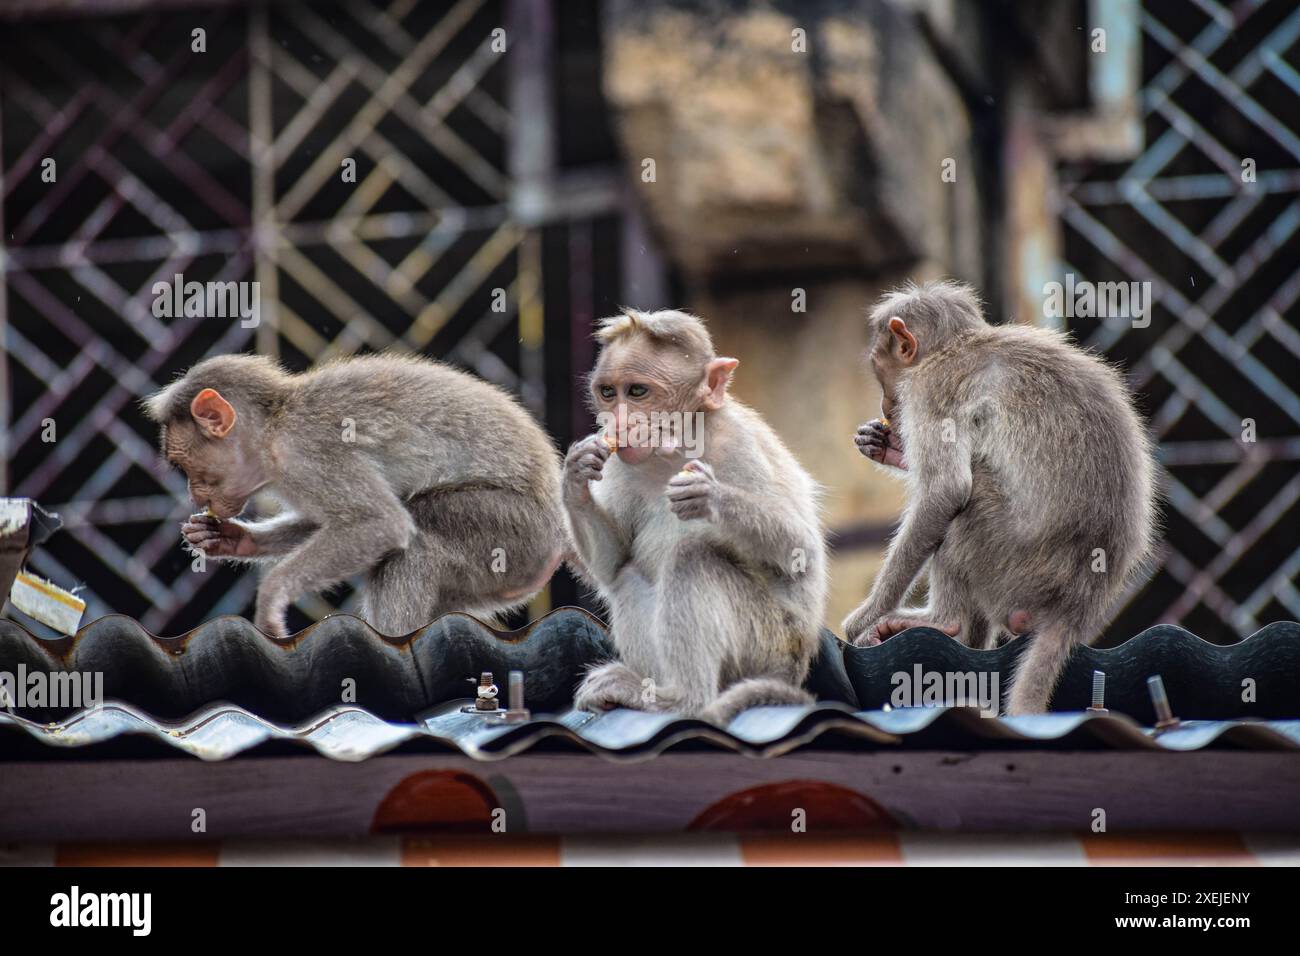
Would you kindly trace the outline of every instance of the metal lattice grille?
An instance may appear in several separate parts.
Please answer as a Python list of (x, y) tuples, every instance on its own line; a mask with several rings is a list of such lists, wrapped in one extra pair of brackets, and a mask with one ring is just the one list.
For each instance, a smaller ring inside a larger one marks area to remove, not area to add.
[[(544, 406), (542, 301), (586, 318), (612, 308), (590, 277), (589, 223), (525, 228), (512, 219), (505, 59), (491, 45), (504, 11), (494, 0), (428, 4), (407, 0), (351, 0), (338, 4), (276, 3), (6, 26), (0, 40), (0, 324), (4, 329), (3, 449), (7, 493), (33, 496), (64, 514), (68, 528), (40, 552), (34, 567), (62, 583), (85, 585), (89, 618), (120, 610), (167, 634), (221, 613), (247, 613), (257, 579), (223, 567), (193, 575), (177, 536), (184, 483), (159, 469), (153, 434), (133, 404), (208, 353), (256, 349), (300, 368), (331, 355), (396, 346), (444, 356), (517, 391), (540, 413)], [(1123, 637), (1157, 621), (1178, 621), (1210, 639), (1247, 632), (1270, 620), (1300, 617), (1300, 393), (1300, 13), (1287, 1), (1147, 0), (1142, 17), (1146, 146), (1129, 164), (1075, 165), (1062, 172), (1063, 270), (1097, 281), (1152, 281), (1155, 305), (1151, 326), (1075, 325), (1083, 341), (1125, 364), (1156, 431), (1168, 475), (1164, 548), (1156, 576), (1134, 596), (1112, 630)], [(256, 280), (261, 284), (262, 324), (249, 330), (229, 319), (154, 316), (151, 288), (179, 273), (191, 280)], [(543, 259), (572, 285), (541, 283)], [(313, 617), (334, 605), (310, 598), (301, 607)], [(556, 349), (550, 347), (551, 376), (566, 386)], [(1254, 420), (1258, 441), (1242, 443), (1243, 419)], [(342, 181), (341, 164), (356, 161), (356, 183)], [(1244, 159), (1254, 161), (1256, 182), (1241, 182)], [(205, 30), (206, 52), (191, 49), (195, 28)], [(497, 288), (505, 290), (506, 312), (492, 310)], [(46, 159), (56, 163), (56, 181), (43, 180)]]
[[(449, 5), (401, 0), (363, 0), (337, 4), (275, 4), (7, 27), (0, 41), (0, 185), (4, 202), (0, 301), (10, 392), (4, 437), (8, 493), (34, 497), (64, 514), (66, 530), (41, 551), (35, 568), (61, 582), (85, 585), (89, 619), (115, 610), (132, 615), (156, 632), (170, 633), (217, 614), (248, 612), (257, 579), (225, 568), (194, 574), (179, 544), (177, 521), (185, 512), (183, 479), (163, 471), (136, 402), (205, 355), (256, 348), (299, 368), (332, 355), (394, 346), (450, 358), (519, 393), (538, 411), (543, 397), (539, 287), (540, 239), (509, 220), (504, 58), (491, 44), (503, 14), (498, 2), (465, 0)], [(257, 280), (261, 286), (261, 325), (246, 329), (238, 319), (154, 316), (152, 286), (180, 274), (193, 281)], [(331, 605), (308, 598), (301, 607), (314, 617)], [(205, 30), (206, 51), (193, 50), (193, 30)], [(55, 160), (55, 181), (41, 178), (46, 158)], [(355, 160), (356, 182), (345, 182), (340, 171)]]
[[(1130, 164), (1065, 169), (1063, 189), (1066, 271), (1097, 281), (1151, 281), (1155, 306), (1149, 329), (1120, 323), (1074, 328), (1084, 342), (1125, 363), (1156, 434), (1167, 473), (1164, 547), (1156, 576), (1134, 599), (1113, 630), (1125, 636), (1156, 622), (1180, 622), (1208, 639), (1226, 639), (1279, 619), (1300, 619), (1300, 535), (1300, 322), (1300, 10), (1289, 0), (1227, 4), (1148, 1), (1142, 11), (1145, 147)], [(1255, 421), (1257, 441), (1243, 441), (1246, 419)], [(1256, 182), (1243, 182), (1243, 161), (1254, 163)]]

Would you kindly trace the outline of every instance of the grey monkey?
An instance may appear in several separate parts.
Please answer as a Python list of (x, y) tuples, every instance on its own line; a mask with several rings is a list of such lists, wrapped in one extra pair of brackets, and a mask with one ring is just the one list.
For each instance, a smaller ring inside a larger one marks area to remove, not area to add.
[[(1010, 714), (1042, 713), (1075, 646), (1095, 640), (1113, 607), (1151, 552), (1157, 521), (1155, 469), (1150, 443), (1119, 372), (1054, 331), (1021, 325), (989, 326), (975, 294), (968, 286), (940, 281), (887, 294), (869, 316), (870, 362), (883, 391), (883, 418), (861, 427), (854, 439), (863, 455), (905, 477), (909, 497), (904, 518), (868, 597), (843, 623), (849, 640), (870, 645), (916, 623), (940, 627), (976, 648), (992, 646), (1000, 633), (1032, 632), (1010, 687), (1005, 710)], [(929, 606), (923, 609), (899, 608), (926, 561), (929, 565)]]
[[(702, 320), (681, 311), (626, 312), (602, 323), (596, 335), (603, 348), (590, 378), (591, 402), (606, 429), (572, 445), (565, 462), (563, 493), (574, 535), (578, 569), (608, 606), (618, 659), (591, 670), (578, 690), (576, 705), (584, 709), (630, 708), (675, 711), (724, 723), (752, 705), (811, 702), (811, 696), (800, 688), (816, 650), (826, 602), (827, 563), (816, 484), (758, 414), (726, 394), (737, 360), (718, 356)], [(686, 425), (698, 422), (700, 457), (687, 458)]]
[[(294, 376), (260, 355), (225, 355), (205, 360), (145, 402), (146, 413), (162, 426), (161, 447), (167, 460), (187, 473), (191, 500), (208, 513), (193, 515), (181, 528), (188, 544), (214, 558), (270, 562), (258, 592), (255, 624), (268, 635), (284, 637), (287, 606), (300, 593), (327, 589), (354, 575), (364, 575), (364, 616), (379, 632), (403, 636), (450, 610), (489, 615), (522, 604), (549, 580), (567, 547), (557, 451), (531, 416), (502, 390), (442, 363), (385, 354), (340, 360)], [(280, 501), (283, 510), (268, 520), (252, 522), (238, 518), (250, 497), (262, 488)]]

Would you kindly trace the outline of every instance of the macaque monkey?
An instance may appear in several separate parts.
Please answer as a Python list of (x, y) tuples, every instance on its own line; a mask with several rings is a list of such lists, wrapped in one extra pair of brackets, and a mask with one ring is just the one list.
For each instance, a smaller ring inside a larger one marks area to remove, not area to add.
[[(295, 376), (265, 357), (239, 354), (209, 358), (144, 402), (148, 415), (162, 426), (161, 448), (168, 461), (186, 473), (192, 503), (207, 512), (194, 515), (181, 526), (186, 543), (213, 558), (271, 562), (258, 591), (254, 624), (267, 635), (285, 638), (287, 606), (301, 593), (328, 589), (355, 575), (364, 575), (364, 616), (379, 632), (403, 636), (453, 610), (488, 616), (522, 604), (549, 581), (566, 548), (558, 455), (539, 425), (506, 392), (449, 366), (415, 357), (375, 355), (334, 362)], [(252, 494), (265, 488), (283, 507), (268, 520), (252, 522), (238, 518)]]
[[(572, 445), (565, 460), (563, 494), (574, 535), (579, 571), (608, 605), (617, 660), (589, 670), (576, 696), (575, 706), (591, 711), (622, 707), (683, 713), (723, 723), (750, 706), (812, 702), (812, 696), (800, 688), (815, 653), (826, 602), (827, 565), (816, 484), (758, 414), (728, 396), (727, 387), (739, 361), (717, 355), (702, 320), (680, 311), (626, 312), (602, 322), (596, 335), (603, 348), (590, 378), (590, 399), (604, 430)], [(700, 444), (688, 448), (692, 431)]]
[[(887, 294), (869, 318), (870, 362), (882, 389), (882, 419), (860, 427), (855, 440), (864, 456), (905, 476), (909, 496), (905, 515), (869, 596), (843, 623), (848, 638), (860, 646), (873, 644), (913, 625), (932, 625), (977, 648), (994, 646), (1001, 633), (1032, 635), (1011, 683), (1005, 711), (1011, 714), (1045, 713), (1058, 678), (1075, 646), (1095, 639), (1117, 599), (1140, 569), (1151, 548), (1156, 520), (1154, 466), (1150, 443), (1118, 372), (1050, 330), (1022, 325), (990, 326), (984, 319), (974, 291), (957, 283), (941, 282)], [(929, 563), (929, 607), (919, 610), (900, 607), (927, 559)]]

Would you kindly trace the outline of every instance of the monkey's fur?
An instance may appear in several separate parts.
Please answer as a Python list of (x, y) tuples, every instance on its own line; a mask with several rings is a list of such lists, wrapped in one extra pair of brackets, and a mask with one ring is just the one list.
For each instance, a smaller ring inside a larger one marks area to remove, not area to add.
[[(976, 648), (993, 646), (999, 633), (1025, 621), (1032, 631), (1008, 693), (1008, 714), (1043, 713), (1074, 646), (1094, 640), (1117, 599), (1140, 570), (1151, 549), (1156, 526), (1155, 471), (1150, 443), (1118, 371), (1053, 331), (1021, 325), (987, 325), (972, 289), (945, 281), (888, 294), (870, 316), (872, 360), (885, 393), (882, 409), (890, 424), (875, 422), (859, 431), (859, 447), (876, 461), (902, 458), (909, 492), (906, 514), (868, 598), (843, 624), (850, 640), (874, 644), (873, 626), (890, 615), (960, 627), (960, 639)], [(930, 563), (928, 609), (897, 610), (927, 559)], [(915, 354), (907, 361), (907, 334)]]
[[(364, 616), (379, 632), (403, 636), (450, 610), (488, 615), (522, 604), (548, 581), (565, 547), (558, 453), (537, 423), (504, 391), (451, 367), (421, 358), (380, 355), (341, 360), (295, 376), (260, 355), (227, 355), (206, 360), (144, 403), (148, 415), (162, 426), (162, 448), (167, 457), (186, 471), (195, 505), (208, 505), (217, 516), (195, 515), (184, 527), (188, 542), (215, 557), (273, 562), (260, 584), (255, 623), (268, 634), (284, 636), (287, 604), (303, 592), (327, 589), (354, 575), (364, 575)], [(277, 516), (254, 523), (236, 520), (249, 497), (263, 487), (284, 505)]]
[(618, 660), (591, 670), (578, 691), (576, 706), (585, 709), (628, 708), (676, 711), (723, 723), (750, 706), (812, 702), (801, 686), (815, 652), (826, 603), (827, 562), (815, 483), (759, 415), (725, 394), (735, 359), (718, 358), (702, 320), (679, 311), (629, 312), (604, 322), (596, 335), (603, 347), (591, 380), (595, 410), (620, 418), (637, 411), (703, 412), (702, 457), (687, 464), (681, 450), (622, 445), (614, 456), (601, 433), (575, 443), (566, 459), (564, 492), (582, 574), (608, 606)]

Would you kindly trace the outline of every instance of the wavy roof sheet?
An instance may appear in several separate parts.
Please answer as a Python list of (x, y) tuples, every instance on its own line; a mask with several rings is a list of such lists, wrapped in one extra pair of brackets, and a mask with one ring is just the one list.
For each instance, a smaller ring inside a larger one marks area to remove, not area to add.
[[(303, 745), (335, 760), (360, 760), (398, 747), (458, 751), (478, 760), (495, 760), (538, 747), (574, 748), (618, 760), (644, 760), (674, 746), (701, 746), (768, 757), (806, 746), (955, 748), (1026, 747), (1188, 750), (1217, 746), (1270, 750), (1300, 750), (1300, 680), (1300, 624), (1277, 623), (1234, 645), (1215, 646), (1178, 627), (1159, 626), (1110, 649), (1081, 648), (1072, 660), (1053, 703), (1059, 712), (1037, 717), (983, 717), (973, 708), (920, 707), (886, 710), (900, 673), (933, 672), (1009, 673), (1021, 649), (1015, 642), (993, 651), (974, 651), (931, 629), (912, 629), (875, 648), (849, 648), (828, 632), (808, 683), (822, 701), (815, 707), (754, 708), (723, 728), (676, 715), (621, 711), (598, 715), (571, 710), (572, 689), (584, 667), (613, 653), (604, 625), (586, 612), (569, 608), (553, 612), (522, 631), (502, 634), (465, 615), (449, 615), (405, 639), (385, 638), (356, 617), (334, 616), (283, 642), (266, 637), (241, 618), (220, 618), (178, 638), (158, 638), (125, 616), (105, 618), (85, 626), (74, 639), (39, 640), (11, 621), (0, 622), (0, 670), (37, 669), (104, 673), (106, 706), (81, 712), (28, 710), (0, 716), (0, 754), (47, 755), (143, 744), (146, 752), (164, 744), (208, 760), (225, 759), (254, 748)], [(501, 682), (511, 669), (524, 670), (533, 720), (520, 725), (460, 712), (478, 672), (490, 669)], [(1144, 680), (1161, 673), (1182, 726), (1158, 735), (1146, 727), (1153, 720)], [(1107, 671), (1109, 715), (1084, 714), (1093, 668)], [(358, 705), (338, 704), (343, 680), (355, 680)], [(1255, 681), (1255, 701), (1242, 701), (1245, 680)]]
[(402, 746), (419, 745), (461, 753), (484, 762), (502, 759), (540, 746), (559, 744), (614, 760), (645, 760), (676, 746), (691, 743), (758, 757), (776, 756), (804, 746), (832, 744), (842, 748), (901, 747), (976, 749), (994, 744), (1072, 749), (1110, 748), (1184, 752), (1218, 745), (1253, 750), (1300, 751), (1300, 721), (1190, 721), (1159, 735), (1122, 715), (1066, 713), (1014, 718), (983, 718), (972, 708), (935, 707), (855, 712), (834, 705), (753, 708), (724, 728), (672, 715), (620, 710), (598, 715), (570, 710), (558, 716), (512, 726), (460, 712), (458, 703), (451, 703), (417, 723), (387, 722), (360, 708), (336, 707), (303, 724), (282, 727), (232, 705), (214, 705), (181, 722), (161, 722), (127, 705), (111, 704), (55, 724), (42, 724), (10, 715), (0, 715), (0, 726), (9, 724), (44, 744), (66, 749), (98, 746), (126, 734), (141, 734), (204, 760), (223, 760), (272, 741), (290, 741), (334, 760), (359, 761)]

